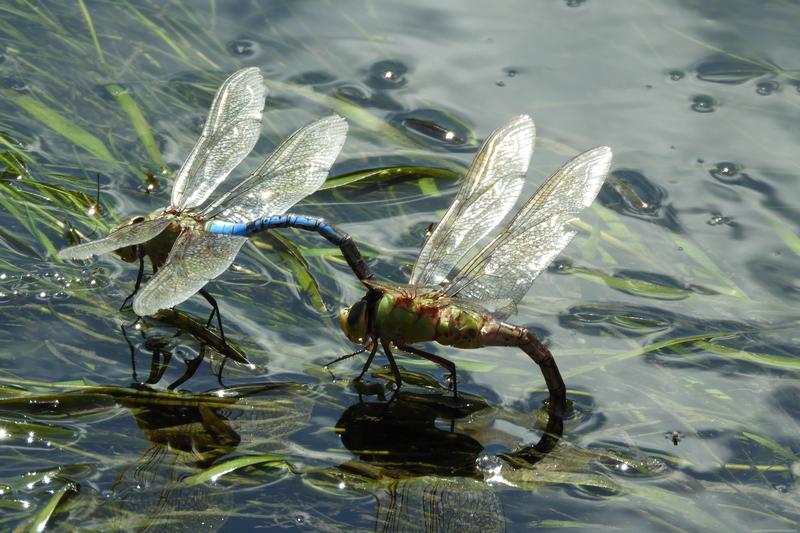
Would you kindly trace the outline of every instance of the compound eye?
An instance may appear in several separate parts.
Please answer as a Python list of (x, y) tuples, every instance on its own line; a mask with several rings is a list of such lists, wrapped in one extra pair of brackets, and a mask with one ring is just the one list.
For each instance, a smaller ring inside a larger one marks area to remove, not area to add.
[(366, 311), (365, 307), (366, 305), (364, 301), (359, 301), (350, 308), (349, 307), (347, 321), (349, 326), (355, 326), (361, 317)]

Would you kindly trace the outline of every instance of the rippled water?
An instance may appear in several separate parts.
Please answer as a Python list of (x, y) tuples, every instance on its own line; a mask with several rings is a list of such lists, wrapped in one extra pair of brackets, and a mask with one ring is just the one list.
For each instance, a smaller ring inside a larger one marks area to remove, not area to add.
[[(800, 398), (797, 301), (800, 297), (800, 221), (798, 167), (800, 92), (800, 7), (791, 2), (566, 0), (487, 2), (102, 2), (10, 2), (0, 8), (0, 132), (0, 223), (0, 525), (103, 529), (236, 530), (240, 528), (501, 530), (614, 527), (629, 530), (796, 530), (800, 521)], [(558, 358), (574, 408), (561, 443), (542, 458), (530, 450), (541, 436), (543, 381), (526, 356), (503, 348), (462, 351), (430, 347), (457, 362), (465, 403), (454, 408), (440, 369), (403, 357), (410, 394), (388, 405), (383, 397), (389, 372), (377, 365), (361, 391), (347, 381), (360, 370), (357, 359), (326, 372), (323, 363), (353, 349), (336, 327), (335, 309), (360, 297), (361, 290), (335, 255), (314, 236), (287, 233), (308, 262), (305, 270), (282, 240), (254, 239), (231, 270), (208, 287), (220, 301), (228, 336), (257, 368), (228, 364), (222, 391), (214, 374), (221, 361), (202, 325), (209, 310), (198, 297), (137, 330), (132, 312), (116, 310), (133, 287), (136, 266), (110, 256), (89, 264), (60, 264), (52, 253), (69, 243), (65, 227), (102, 235), (114, 223), (167, 204), (173, 172), (199, 133), (213, 90), (229, 72), (250, 64), (261, 67), (271, 92), (261, 141), (243, 166), (249, 170), (281, 139), (303, 123), (335, 111), (350, 119), (351, 133), (332, 176), (404, 164), (447, 170), (385, 174), (319, 192), (294, 210), (334, 220), (360, 243), (381, 276), (404, 282), (427, 227), (438, 219), (457, 187), (451, 170), (463, 168), (487, 133), (520, 112), (534, 116), (539, 136), (525, 194), (576, 152), (605, 143), (615, 149), (613, 172), (577, 238), (530, 292), (514, 321), (541, 334)], [(166, 390), (199, 354), (205, 360), (180, 395)], [(90, 212), (99, 182), (100, 212)]]

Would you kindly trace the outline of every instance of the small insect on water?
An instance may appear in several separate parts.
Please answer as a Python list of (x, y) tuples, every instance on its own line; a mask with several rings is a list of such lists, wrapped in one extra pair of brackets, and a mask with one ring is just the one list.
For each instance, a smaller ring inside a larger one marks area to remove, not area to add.
[(535, 129), (532, 119), (524, 114), (492, 133), (480, 147), (450, 207), (428, 238), (418, 256), (408, 285), (392, 285), (366, 280), (367, 294), (353, 306), (342, 310), (339, 316), (340, 326), (350, 340), (363, 345), (359, 351), (339, 358), (335, 362), (370, 350), (369, 356), (358, 379), (368, 370), (380, 343), (388, 359), (397, 387), (401, 386), (401, 377), (392, 352), (392, 346), (440, 365), (451, 373), (451, 385), (457, 398), (456, 365), (449, 360), (413, 347), (414, 343), (434, 341), (444, 345), (470, 349), (486, 346), (515, 346), (521, 348), (541, 368), (549, 393), (549, 410), (551, 417), (563, 418), (566, 401), (566, 389), (552, 354), (529, 329), (503, 322), (512, 313), (535, 279), (567, 245), (576, 233), (568, 228), (578, 214), (593, 202), (609, 171), (613, 152), (607, 147), (598, 147), (578, 155), (554, 173), (534, 194), (506, 226), (477, 253), (468, 254), (511, 210), (521, 191), (533, 149)]
[[(169, 206), (145, 216), (136, 217), (104, 238), (63, 249), (57, 254), (60, 259), (82, 259), (114, 251), (128, 262), (139, 261), (139, 271), (134, 291), (124, 302), (123, 307), (133, 296), (133, 310), (138, 316), (151, 315), (162, 309), (177, 305), (198, 292), (211, 304), (213, 310), (208, 320), (209, 325), (216, 313), (222, 337), (222, 325), (216, 300), (202, 288), (207, 282), (223, 273), (231, 264), (249, 235), (273, 228), (293, 227), (318, 233), (340, 248), (347, 262), (361, 280), (372, 276), (351, 238), (320, 219), (296, 215), (282, 215), (286, 210), (321, 186), (346, 139), (347, 124), (343, 118), (333, 115), (311, 123), (293, 133), (252, 173), (214, 202), (202, 208), (214, 191), (253, 148), (260, 134), (266, 91), (259, 68), (252, 67), (237, 71), (227, 79), (217, 91), (200, 137), (176, 175)], [(151, 259), (154, 276), (140, 291), (145, 255)]]

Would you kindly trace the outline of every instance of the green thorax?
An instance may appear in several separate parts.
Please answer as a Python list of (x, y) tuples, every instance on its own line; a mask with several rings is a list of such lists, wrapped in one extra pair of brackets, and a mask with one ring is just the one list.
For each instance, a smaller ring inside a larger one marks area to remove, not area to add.
[(434, 293), (415, 295), (399, 291), (386, 291), (379, 301), (376, 309), (375, 320), (378, 336), (385, 339), (410, 343), (435, 341), (442, 344), (465, 348), (479, 347), (481, 326), (490, 318), (475, 311), (460, 307), (447, 297), (439, 297)]

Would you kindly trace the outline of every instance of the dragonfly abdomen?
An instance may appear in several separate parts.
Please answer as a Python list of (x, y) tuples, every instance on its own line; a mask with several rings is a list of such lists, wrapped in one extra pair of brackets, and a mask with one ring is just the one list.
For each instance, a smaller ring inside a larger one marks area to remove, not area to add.
[(213, 220), (205, 224), (205, 230), (211, 233), (247, 237), (265, 230), (291, 227), (304, 230), (317, 232), (328, 240), (338, 245), (346, 235), (332, 227), (320, 218), (288, 214), (286, 215), (275, 215), (242, 223), (237, 223)]
[(238, 223), (219, 221), (210, 221), (205, 224), (205, 230), (211, 233), (235, 236), (248, 237), (259, 232), (273, 229), (290, 227), (303, 230), (316, 232), (333, 244), (339, 247), (346, 261), (359, 279), (370, 279), (372, 275), (351, 237), (346, 233), (337, 229), (329, 224), (323, 218), (309, 217), (300, 215), (286, 214), (284, 215), (275, 215), (243, 223)]
[(441, 310), (438, 324), (436, 341), (441, 344), (468, 349), (482, 347), (480, 336), (484, 323), (491, 318), (476, 312), (461, 308), (456, 305), (448, 305)]

